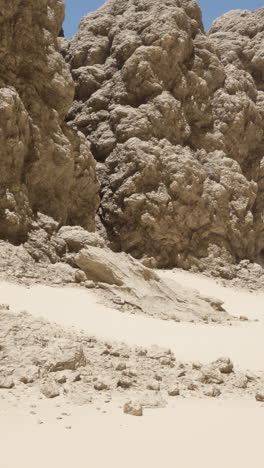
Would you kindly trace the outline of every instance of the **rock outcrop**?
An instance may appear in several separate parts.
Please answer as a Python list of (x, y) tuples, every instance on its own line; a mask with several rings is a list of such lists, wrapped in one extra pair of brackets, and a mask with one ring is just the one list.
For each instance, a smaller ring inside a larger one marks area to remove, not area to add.
[(143, 265), (137, 260), (123, 252), (119, 253), (114, 253), (110, 249), (91, 246), (87, 246), (81, 250), (74, 256), (74, 262), (86, 275), (88, 281), (92, 281), (108, 292), (107, 295), (113, 302), (115, 307), (120, 306), (122, 310), (128, 310), (134, 313), (138, 312), (164, 319), (166, 320), (179, 321), (185, 320), (194, 322), (211, 320), (215, 323), (223, 323), (229, 321), (230, 317), (223, 307), (223, 302), (213, 298), (202, 296), (194, 290), (182, 287), (179, 283), (172, 281), (164, 281), (157, 273)]
[(187, 288), (171, 279), (164, 279), (154, 271), (146, 267), (139, 261), (124, 252), (116, 253), (105, 247), (103, 239), (95, 233), (90, 233), (81, 228), (67, 226), (62, 228), (49, 238), (45, 230), (38, 230), (30, 233), (29, 241), (23, 245), (17, 246), (0, 240), (0, 280), (7, 280), (29, 286), (37, 284), (58, 285), (74, 285), (81, 288), (89, 301), (89, 294), (105, 304), (122, 312), (144, 314), (154, 317), (178, 322), (182, 321), (220, 324), (232, 321), (237, 323), (237, 319), (231, 317), (224, 309), (223, 302), (218, 299), (201, 295), (195, 290)]
[(64, 15), (64, 2), (60, 0), (29, 0), (22, 5), (20, 0), (0, 1), (0, 18), (1, 28), (0, 51), (0, 238), (19, 243), (25, 239), (37, 212), (51, 216), (61, 224), (79, 224), (90, 230), (94, 229), (94, 217), (99, 201), (94, 159), (90, 151), (90, 146), (81, 134), (77, 133), (64, 124), (64, 118), (72, 103), (74, 92), (74, 85), (68, 68), (60, 54), (57, 41)]
[[(242, 84), (245, 76), (251, 88), (251, 97), (257, 110), (257, 117), (261, 124), (261, 131), (258, 132), (252, 121), (247, 118), (247, 114), (242, 114), (238, 111), (236, 118), (233, 122), (228, 122), (229, 126), (228, 132), (231, 134), (238, 121), (244, 124), (245, 133), (241, 138), (240, 142), (236, 142), (237, 148), (239, 144), (245, 148), (245, 154), (241, 162), (242, 169), (248, 180), (253, 180), (257, 182), (257, 195), (253, 210), (254, 220), (254, 229), (256, 237), (256, 251), (260, 254), (258, 259), (262, 265), (264, 238), (263, 214), (264, 200), (264, 139), (263, 135), (264, 123), (264, 11), (264, 7), (255, 11), (241, 10), (231, 11), (218, 19), (214, 22), (209, 32), (210, 38), (216, 46), (226, 70), (235, 68), (238, 76), (240, 75), (240, 80)], [(252, 104), (249, 102), (248, 112), (252, 112)], [(241, 96), (241, 100), (244, 100), (245, 93)]]
[(70, 66), (76, 86), (75, 101), (66, 118), (73, 128), (81, 130), (91, 143), (93, 153), (98, 162), (98, 174), (102, 184), (100, 216), (113, 249), (127, 252), (143, 260), (146, 265), (162, 267), (175, 266), (189, 268), (195, 265), (202, 270), (215, 263), (235, 263), (244, 258), (256, 261), (264, 245), (263, 228), (262, 160), (263, 154), (263, 72), (261, 46), (264, 28), (264, 9), (253, 12), (231, 13), (214, 23), (210, 35), (206, 35), (202, 24), (200, 8), (194, 0), (170, 0), (163, 2), (156, 0), (110, 0), (99, 10), (84, 17), (77, 35), (64, 45), (62, 52)]
[[(47, 398), (55, 398), (60, 395), (72, 403), (82, 404), (87, 403), (102, 404), (107, 398), (107, 403), (116, 398), (124, 405), (124, 412), (131, 415), (140, 416), (143, 408), (165, 407), (169, 399), (179, 396), (195, 398), (218, 397), (222, 394), (226, 398), (232, 395), (264, 401), (263, 389), (264, 372), (254, 374), (240, 370), (227, 358), (221, 358), (214, 362), (203, 363), (179, 361), (172, 350), (155, 346), (148, 349), (137, 347), (130, 347), (122, 343), (109, 343), (73, 330), (68, 330), (39, 318), (35, 318), (25, 312), (18, 314), (13, 313), (0, 304), (0, 386), (1, 398), (10, 399), (13, 395), (15, 402), (25, 396), (33, 402), (42, 394)], [(228, 370), (232, 365), (232, 372), (219, 371), (219, 363), (228, 362)], [(13, 392), (7, 392), (11, 387)]]

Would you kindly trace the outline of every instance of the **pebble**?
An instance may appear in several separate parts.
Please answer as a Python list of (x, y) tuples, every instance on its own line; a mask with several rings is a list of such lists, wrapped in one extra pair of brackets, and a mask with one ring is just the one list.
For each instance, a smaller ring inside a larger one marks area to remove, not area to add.
[(124, 389), (130, 388), (132, 385), (132, 381), (130, 379), (126, 378), (122, 378), (120, 379), (119, 379), (117, 383), (117, 387), (120, 387)]
[(47, 381), (41, 385), (41, 391), (43, 395), (47, 398), (54, 398), (60, 395), (60, 390), (59, 386), (56, 385), (55, 382), (48, 380), (50, 381)]
[(109, 388), (109, 386), (105, 383), (101, 381), (99, 381), (94, 384), (94, 389), (98, 391), (108, 390)]
[(126, 363), (119, 362), (115, 369), (115, 370), (120, 371), (121, 371), (125, 370), (127, 366), (126, 367)]
[(160, 391), (160, 384), (156, 383), (157, 382), (154, 382), (147, 384), (147, 389), (153, 391)]
[(124, 404), (123, 411), (126, 415), (127, 414), (135, 416), (143, 416), (143, 409), (142, 405), (138, 402), (136, 402), (130, 401)]
[(174, 386), (170, 388), (169, 387), (168, 394), (170, 396), (176, 396), (180, 395), (180, 391), (178, 386)]
[(255, 399), (260, 402), (264, 402), (264, 392), (258, 392), (257, 394), (256, 392)]
[(213, 397), (213, 398), (217, 397), (221, 395), (221, 391), (218, 386), (213, 385), (210, 389), (205, 391), (204, 393), (206, 396)]
[(162, 381), (162, 377), (158, 374), (155, 374), (154, 379), (158, 381)]

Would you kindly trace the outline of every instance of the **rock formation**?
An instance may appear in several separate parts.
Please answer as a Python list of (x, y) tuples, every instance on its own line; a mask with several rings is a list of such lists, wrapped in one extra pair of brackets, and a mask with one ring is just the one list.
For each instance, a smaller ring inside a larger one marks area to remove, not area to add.
[[(78, 225), (90, 231), (95, 230), (95, 216), (99, 203), (99, 185), (96, 178), (94, 155), (97, 161), (97, 173), (101, 183), (100, 226), (114, 252), (127, 252), (147, 266), (213, 269), (215, 265), (223, 276), (228, 277), (226, 265), (239, 263), (243, 259), (262, 262), (264, 245), (263, 205), (264, 201), (263, 163), (264, 99), (263, 72), (264, 8), (252, 12), (244, 10), (230, 12), (214, 22), (208, 35), (204, 31), (199, 7), (194, 0), (169, 0), (164, 3), (154, 0), (110, 0), (99, 10), (86, 16), (81, 23), (79, 33), (70, 41), (60, 37), (64, 11), (63, 0), (29, 0), (22, 10), (18, 0), (12, 0), (7, 4), (0, 0), (2, 22), (0, 80), (0, 238), (17, 244), (24, 243), (27, 251), (34, 260), (53, 263), (65, 261), (65, 246), (56, 233), (62, 225)], [(75, 242), (85, 242), (85, 234), (81, 235)], [(59, 43), (68, 65), (59, 53)], [(75, 82), (75, 99), (73, 81), (69, 72), (69, 65)], [(104, 241), (100, 238), (100, 249)]]
[(51, 216), (61, 224), (79, 224), (90, 230), (94, 229), (94, 215), (98, 205), (98, 185), (95, 173), (95, 164), (88, 144), (82, 135), (77, 133), (64, 124), (64, 118), (72, 102), (74, 94), (74, 85), (67, 66), (60, 54), (57, 41), (64, 15), (64, 2), (60, 0), (29, 0), (22, 5), (20, 0), (0, 1), (0, 16), (1, 28), (0, 51), (0, 237), (17, 243), (24, 241), (38, 212)]
[[(254, 217), (254, 228), (256, 239), (256, 252), (260, 254), (258, 260), (262, 263), (264, 241), (263, 222), (264, 192), (264, 169), (263, 165), (264, 161), (264, 139), (263, 134), (264, 122), (264, 14), (264, 8), (260, 8), (254, 12), (246, 10), (237, 10), (229, 12), (215, 21), (212, 26), (209, 32), (210, 37), (216, 46), (219, 54), (227, 72), (235, 68), (240, 79), (241, 84), (244, 76), (250, 84), (247, 93), (251, 98), (257, 110), (256, 116), (261, 125), (261, 132), (258, 124), (258, 132), (247, 112), (243, 115), (239, 110), (233, 123), (228, 122), (229, 126), (228, 132), (231, 134), (239, 120), (244, 127), (244, 136), (241, 135), (241, 141), (236, 143), (236, 147), (242, 146), (246, 149), (243, 159), (241, 159), (241, 167), (248, 180), (254, 180), (257, 184), (257, 195), (252, 214)], [(241, 90), (237, 89), (237, 94), (241, 94), (241, 100), (245, 100), (245, 92), (242, 96)], [(252, 112), (253, 110), (251, 102), (249, 102), (248, 112)]]
[(98, 234), (89, 232), (79, 227), (65, 226), (48, 236), (46, 229), (33, 230), (29, 235), (28, 241), (22, 245), (17, 246), (0, 240), (0, 281), (12, 281), (30, 287), (39, 283), (56, 286), (65, 286), (72, 285), (83, 288), (89, 302), (89, 293), (99, 301), (122, 312), (144, 314), (164, 320), (213, 323), (218, 324), (233, 322), (237, 324), (237, 319), (231, 317), (223, 307), (223, 302), (215, 298), (199, 294), (196, 290), (184, 287), (174, 280), (164, 279), (154, 271), (146, 267), (139, 261), (124, 252), (115, 253), (104, 246), (104, 241)]
[(245, 258), (256, 261), (264, 245), (263, 196), (263, 66), (264, 8), (254, 12), (233, 12), (216, 21), (208, 37), (203, 28), (200, 9), (194, 0), (110, 0), (101, 8), (83, 18), (78, 34), (69, 42), (64, 42), (62, 53), (70, 65), (76, 86), (75, 100), (66, 118), (72, 127), (82, 131), (91, 143), (93, 153), (98, 163), (98, 174), (102, 185), (100, 214), (113, 250), (127, 252), (144, 261), (146, 265), (164, 267), (173, 266), (207, 268), (217, 259), (218, 265), (237, 262)]

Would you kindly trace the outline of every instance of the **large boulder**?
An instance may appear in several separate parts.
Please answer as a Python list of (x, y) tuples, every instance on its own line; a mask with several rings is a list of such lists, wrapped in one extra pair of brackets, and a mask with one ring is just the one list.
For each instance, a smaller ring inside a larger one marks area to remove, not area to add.
[(70, 252), (77, 252), (83, 248), (87, 246), (103, 247), (104, 243), (103, 239), (98, 234), (93, 232), (89, 232), (79, 226), (63, 226), (58, 232), (56, 238), (62, 240), (66, 243), (67, 247)]
[[(243, 31), (239, 32), (239, 22), (232, 38), (232, 15), (214, 25), (210, 36), (206, 35), (202, 24), (200, 8), (194, 0), (109, 0), (103, 7), (83, 18), (77, 35), (63, 46), (62, 52), (70, 66), (76, 86), (75, 100), (66, 118), (73, 128), (81, 130), (92, 145), (92, 150), (98, 162), (98, 172), (102, 185), (100, 216), (114, 250), (128, 252), (134, 256), (159, 267), (172, 266), (208, 268), (209, 260), (234, 263), (244, 258), (256, 260), (264, 245), (264, 227), (261, 215), (261, 161), (263, 153), (263, 101), (260, 78), (262, 57), (257, 37), (262, 37), (264, 26), (263, 9), (256, 13), (246, 13)], [(251, 67), (239, 64), (242, 39), (246, 43), (247, 61), (253, 57), (254, 63)], [(230, 41), (232, 54), (235, 60), (226, 60), (225, 55)], [(236, 44), (236, 34), (244, 37)], [(250, 24), (250, 33), (244, 33)], [(233, 51), (237, 46), (237, 58)]]
[[(213, 320), (217, 322), (223, 322), (231, 318), (220, 305), (216, 309), (215, 302), (212, 298), (202, 297), (194, 290), (185, 288), (176, 282), (168, 280), (164, 281), (156, 272), (149, 268), (145, 267), (142, 263), (123, 252), (113, 252), (109, 249), (92, 246), (87, 246), (74, 255), (74, 260), (77, 266), (84, 272), (89, 283), (92, 281), (106, 292), (108, 298), (112, 300), (116, 306), (120, 306), (122, 310), (136, 311), (168, 320), (182, 321), (180, 320), (194, 321)], [(160, 356), (166, 358), (166, 364), (170, 365), (170, 359), (168, 360), (166, 356)]]
[(88, 143), (82, 135), (77, 133), (64, 124), (64, 118), (72, 103), (74, 95), (74, 85), (67, 66), (59, 52), (57, 38), (64, 16), (64, 2), (60, 0), (29, 0), (21, 5), (21, 0), (0, 0), (1, 22), (0, 55), (0, 231), (0, 237), (17, 243), (25, 239), (33, 219), (38, 211), (50, 216), (60, 223), (79, 224), (90, 230), (94, 230), (94, 215), (98, 205), (98, 184), (95, 173), (95, 163)]

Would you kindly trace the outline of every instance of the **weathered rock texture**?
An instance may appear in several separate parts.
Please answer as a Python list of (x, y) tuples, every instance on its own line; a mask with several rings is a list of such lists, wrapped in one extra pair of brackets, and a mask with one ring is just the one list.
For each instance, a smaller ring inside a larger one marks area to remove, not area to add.
[[(187, 288), (172, 280), (164, 280), (154, 271), (146, 267), (139, 261), (124, 252), (116, 253), (104, 247), (104, 241), (97, 234), (88, 232), (82, 228), (66, 226), (49, 236), (44, 229), (30, 232), (29, 241), (22, 245), (17, 246), (0, 240), (0, 280), (7, 280), (29, 286), (40, 283), (56, 285), (71, 285), (91, 290), (97, 299), (107, 305), (123, 312), (145, 314), (166, 320), (196, 322), (211, 322), (219, 324), (237, 320), (231, 317), (223, 308), (223, 302), (218, 299), (201, 295), (195, 290)], [(86, 291), (88, 300), (90, 291)]]
[[(25, 312), (14, 314), (0, 303), (0, 399), (15, 395), (19, 398), (24, 394), (29, 397), (42, 394), (47, 398), (54, 398), (60, 395), (78, 404), (90, 403), (101, 404), (107, 399), (109, 401), (116, 397), (124, 399), (124, 403), (132, 398), (140, 399), (141, 406), (148, 407), (165, 406), (168, 400), (179, 395), (186, 397), (217, 397), (221, 394), (225, 397), (232, 395), (255, 398), (256, 393), (259, 401), (264, 399), (263, 392), (264, 376), (262, 371), (255, 374), (238, 370), (228, 358), (221, 358), (216, 361), (206, 364), (179, 361), (171, 350), (154, 346), (148, 349), (128, 346), (121, 343), (112, 343), (100, 341), (84, 333), (66, 330), (59, 326), (31, 316)], [(132, 408), (127, 408), (129, 414), (135, 414)], [(12, 393), (8, 393), (9, 388), (13, 388)]]
[(94, 229), (94, 215), (98, 205), (98, 185), (95, 174), (95, 166), (89, 145), (81, 134), (78, 135), (64, 124), (64, 117), (72, 103), (74, 92), (74, 85), (68, 69), (58, 49), (57, 39), (64, 16), (64, 2), (60, 0), (29, 0), (25, 2), (20, 0), (0, 0), (0, 19), (1, 27), (0, 50), (0, 237), (17, 243), (25, 238), (35, 214), (41, 212), (51, 216), (60, 223), (79, 224), (89, 229)]
[[(248, 180), (254, 180), (257, 184), (257, 196), (252, 212), (254, 219), (254, 228), (256, 239), (256, 252), (261, 253), (259, 259), (262, 264), (264, 237), (263, 215), (264, 205), (264, 139), (263, 135), (264, 125), (264, 8), (260, 8), (254, 12), (246, 10), (237, 10), (229, 12), (214, 22), (209, 33), (212, 40), (217, 47), (219, 54), (227, 72), (235, 67), (237, 75), (240, 79), (240, 88), (245, 78), (249, 84), (248, 88), (237, 89), (236, 93), (245, 103), (245, 93), (252, 99), (248, 101), (248, 109), (242, 113), (242, 108), (237, 110), (237, 114), (233, 122), (227, 121), (229, 127), (228, 132), (236, 134), (235, 129), (240, 121), (240, 126), (244, 126), (244, 135), (240, 136), (240, 142), (233, 141), (236, 147), (243, 146), (245, 150), (240, 162), (242, 169)], [(230, 104), (226, 103), (228, 113)], [(233, 96), (231, 102), (235, 102)]]
[(105, 226), (113, 249), (126, 251), (152, 265), (190, 267), (196, 264), (202, 270), (221, 256), (222, 261), (234, 263), (244, 258), (256, 260), (264, 245), (263, 228), (263, 102), (263, 61), (264, 9), (253, 12), (234, 12), (217, 21), (208, 37), (204, 32), (200, 10), (195, 0), (110, 0), (105, 6), (83, 18), (79, 32), (63, 49), (63, 54), (71, 67), (76, 86), (75, 101), (67, 117), (73, 127), (82, 131), (91, 142), (93, 152), (98, 162), (98, 171), (102, 184), (101, 219)]

